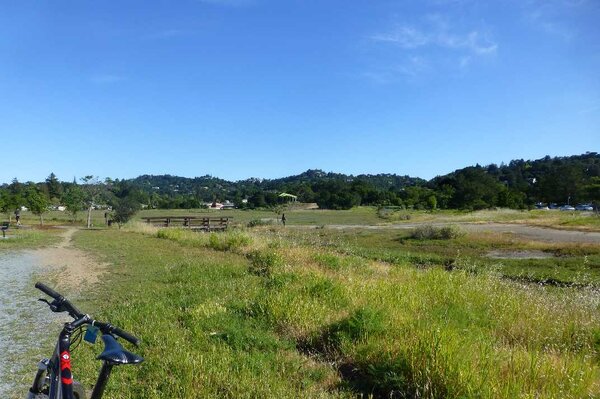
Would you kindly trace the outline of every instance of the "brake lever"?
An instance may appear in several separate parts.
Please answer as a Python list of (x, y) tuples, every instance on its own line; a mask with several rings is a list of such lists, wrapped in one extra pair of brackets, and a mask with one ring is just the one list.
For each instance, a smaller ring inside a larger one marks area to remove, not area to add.
[(57, 303), (57, 300), (50, 302), (46, 299), (41, 298), (37, 300), (45, 303), (50, 307), (51, 311), (57, 313), (64, 312), (65, 310), (61, 308), (62, 303)]
[(39, 299), (38, 300), (38, 301), (46, 303), (48, 306), (52, 307), (52, 304), (46, 299), (41, 298)]

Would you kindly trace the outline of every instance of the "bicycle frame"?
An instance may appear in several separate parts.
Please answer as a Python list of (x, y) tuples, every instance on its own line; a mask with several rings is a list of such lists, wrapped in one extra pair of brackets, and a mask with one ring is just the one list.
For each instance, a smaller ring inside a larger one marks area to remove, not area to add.
[[(40, 369), (35, 379), (34, 386), (43, 387), (42, 379), (46, 378), (45, 374), (48, 373), (50, 377), (49, 395), (48, 399), (74, 399), (72, 372), (70, 365), (70, 353), (65, 344), (70, 345), (70, 335), (61, 333), (61, 337), (56, 346), (51, 360), (45, 359), (41, 361)], [(111, 374), (113, 366), (104, 360), (90, 399), (101, 399)]]
[(46, 301), (53, 312), (67, 311), (76, 320), (64, 324), (63, 328), (60, 334), (51, 359), (45, 359), (40, 362), (33, 384), (30, 390), (29, 398), (36, 398), (38, 394), (44, 394), (48, 386), (48, 399), (75, 399), (74, 386), (78, 389), (80, 399), (84, 399), (85, 395), (78, 383), (74, 382), (71, 365), (71, 336), (77, 329), (86, 325), (92, 325), (102, 332), (105, 350), (97, 359), (104, 360), (90, 399), (101, 399), (110, 376), (112, 369), (115, 365), (142, 362), (143, 358), (124, 350), (115, 338), (118, 336), (138, 346), (139, 340), (130, 334), (110, 324), (94, 320), (89, 316), (78, 311), (72, 304), (57, 293), (40, 283), (35, 286), (56, 299), (51, 303)]

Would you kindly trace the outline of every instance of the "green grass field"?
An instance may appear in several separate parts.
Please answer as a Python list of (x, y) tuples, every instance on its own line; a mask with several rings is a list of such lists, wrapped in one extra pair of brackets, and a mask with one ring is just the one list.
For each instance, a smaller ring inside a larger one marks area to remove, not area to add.
[[(101, 288), (90, 292), (92, 310), (144, 339), (140, 352), (147, 360), (142, 366), (118, 369), (108, 393), (108, 398), (283, 397), (376, 397), (521, 398), (548, 397), (575, 398), (600, 396), (600, 316), (597, 292), (574, 288), (558, 289), (511, 282), (490, 269), (475, 273), (464, 268), (423, 267), (413, 256), (398, 257), (392, 262), (382, 261), (364, 248), (386, 248), (396, 242), (369, 235), (358, 238), (323, 236), (312, 239), (275, 226), (217, 234), (201, 234), (175, 229), (132, 231), (83, 231), (76, 236), (76, 244), (111, 265)], [(84, 378), (97, 370), (89, 346), (76, 355), (83, 381), (89, 385), (93, 380)], [(488, 244), (480, 242), (472, 245), (473, 254)], [(461, 237), (461, 246), (468, 247), (468, 237)], [(419, 244), (413, 242), (414, 254)]]
[[(307, 210), (301, 209), (285, 210), (288, 225), (311, 225), (316, 226), (336, 224), (341, 225), (378, 225), (427, 222), (459, 223), (468, 222), (490, 222), (528, 224), (537, 226), (595, 231), (600, 231), (600, 216), (587, 212), (533, 211), (523, 211), (503, 209), (470, 212), (450, 210), (438, 211), (421, 211), (403, 210), (379, 211), (374, 207), (357, 207), (352, 209), (339, 211), (325, 210)], [(230, 216), (237, 225), (246, 225), (249, 221), (262, 219), (275, 221), (281, 216), (271, 210), (241, 210), (179, 209), (173, 210), (153, 209), (140, 211), (133, 219), (137, 220), (146, 217), (205, 215), (212, 216)], [(71, 216), (65, 212), (51, 211), (44, 215), (45, 224), (52, 225), (71, 225)], [(97, 210), (92, 212), (92, 222), (94, 226), (101, 227), (105, 225), (104, 215), (105, 211)], [(29, 225), (39, 225), (39, 217), (28, 212), (22, 212), (22, 223)], [(75, 225), (84, 225), (87, 217), (86, 212), (82, 211), (77, 214)]]
[[(548, 243), (529, 241), (501, 233), (469, 233), (458, 231), (446, 237), (427, 238), (410, 230), (332, 229), (326, 225), (369, 225), (411, 222), (469, 222), (496, 221), (561, 226), (570, 220), (569, 215), (510, 211), (411, 213), (409, 219), (399, 213), (383, 215), (374, 208), (359, 208), (348, 211), (286, 211), (290, 229), (277, 224), (247, 228), (249, 221), (278, 217), (269, 211), (211, 211), (233, 216), (237, 224), (226, 233), (200, 233), (179, 229), (160, 229), (136, 221), (123, 228), (82, 230), (74, 235), (74, 244), (108, 266), (99, 283), (84, 290), (76, 301), (85, 311), (112, 322), (142, 338), (143, 344), (138, 352), (147, 359), (141, 366), (115, 369), (106, 398), (186, 398), (209, 397), (232, 398), (280, 397), (341, 398), (359, 397), (392, 398), (600, 398), (600, 244)], [(91, 388), (99, 365), (94, 359), (102, 347), (84, 344), (74, 353), (75, 377)], [(20, 238), (0, 243), (0, 249), (46, 246), (57, 241), (57, 229), (15, 229)], [(493, 251), (504, 253), (540, 253), (549, 256), (542, 259), (495, 259), (488, 256)], [(192, 211), (150, 211), (141, 212), (138, 216), (190, 215)], [(103, 212), (94, 213), (95, 223), (103, 223)], [(64, 223), (59, 213), (52, 222)]]
[(46, 229), (42, 230), (35, 228), (11, 228), (6, 231), (6, 239), (3, 239), (0, 234), (0, 251), (5, 250), (15, 250), (40, 247), (54, 244), (61, 240), (58, 236), (61, 230), (55, 229)]

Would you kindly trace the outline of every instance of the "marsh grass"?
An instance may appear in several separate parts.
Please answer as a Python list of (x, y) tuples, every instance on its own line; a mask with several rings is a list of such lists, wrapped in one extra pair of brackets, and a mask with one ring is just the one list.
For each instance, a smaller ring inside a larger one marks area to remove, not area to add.
[[(317, 232), (309, 230), (286, 230), (281, 232), (287, 239), (314, 248), (319, 248), (340, 254), (351, 255), (398, 265), (410, 264), (421, 269), (435, 267), (450, 269), (463, 266), (473, 272), (490, 270), (494, 270), (510, 279), (518, 279), (535, 283), (556, 282), (560, 285), (591, 286), (600, 286), (600, 245), (588, 243), (545, 243), (537, 241), (520, 240), (509, 234), (497, 233), (469, 233), (453, 239), (409, 239), (410, 230), (397, 232), (356, 229), (352, 231), (342, 231), (326, 229)], [(550, 255), (547, 259), (535, 259), (521, 258), (497, 260), (487, 256), (492, 251), (504, 251), (509, 254), (515, 251), (542, 251)]]

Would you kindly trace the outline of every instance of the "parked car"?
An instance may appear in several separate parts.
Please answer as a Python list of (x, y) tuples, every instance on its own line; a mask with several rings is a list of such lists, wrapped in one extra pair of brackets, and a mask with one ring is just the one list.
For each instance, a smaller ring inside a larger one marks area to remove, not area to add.
[(580, 204), (576, 206), (575, 209), (579, 211), (593, 211), (594, 209), (591, 205), (587, 204)]
[(559, 207), (556, 203), (552, 203), (548, 206), (549, 208), (550, 209), (558, 209)]
[(575, 209), (575, 208), (569, 205), (564, 205), (559, 208), (562, 211), (574, 211)]

